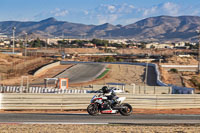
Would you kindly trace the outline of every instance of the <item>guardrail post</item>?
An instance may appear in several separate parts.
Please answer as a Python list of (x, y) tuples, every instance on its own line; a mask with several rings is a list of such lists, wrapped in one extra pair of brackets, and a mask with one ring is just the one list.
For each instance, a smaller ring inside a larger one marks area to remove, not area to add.
[(135, 90), (135, 84), (133, 83), (134, 84), (130, 84), (133, 86), (132, 91), (132, 95), (136, 93)]
[(21, 91), (26, 93), (30, 91), (28, 90), (29, 88), (29, 77), (27, 76), (21, 76), (21, 88), (24, 88), (24, 79), (26, 79), (26, 84), (25, 91), (24, 89)]
[(139, 84), (139, 95), (141, 92), (141, 86)]
[(62, 97), (61, 102), (61, 111), (63, 111), (63, 93), (62, 95), (61, 99)]
[(154, 108), (158, 109), (158, 95), (156, 95), (156, 100), (155, 98), (156, 102), (156, 106), (155, 104), (156, 107)]
[(169, 87), (168, 94), (171, 94), (171, 87)]

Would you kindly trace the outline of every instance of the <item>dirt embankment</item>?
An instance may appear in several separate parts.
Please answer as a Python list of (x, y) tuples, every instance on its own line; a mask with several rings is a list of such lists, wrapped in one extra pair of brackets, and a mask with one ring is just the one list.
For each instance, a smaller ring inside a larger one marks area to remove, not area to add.
[(185, 49), (187, 50), (179, 49), (181, 50), (173, 49), (152, 49), (154, 50), (150, 49), (141, 49), (137, 48), (139, 49), (119, 49), (115, 51), (122, 54), (147, 54), (162, 55), (174, 55), (176, 53), (180, 53), (189, 52), (190, 50)]
[(40, 67), (53, 61), (50, 59), (39, 57), (26, 57), (14, 55), (4, 54), (0, 54), (0, 69), (1, 81), (2, 79), (1, 84), (6, 85), (20, 84), (21, 76), (27, 76), (32, 77), (33, 72)]
[[(179, 72), (177, 68), (177, 70), (177, 72), (173, 72), (164, 68), (160, 68), (161, 76), (162, 81), (167, 84), (171, 84), (179, 86), (189, 87), (190, 88), (194, 88), (196, 89), (195, 92), (198, 93), (200, 92), (200, 75), (199, 75), (195, 72)], [(170, 58), (168, 58), (166, 63), (161, 63), (161, 65), (197, 65), (198, 63), (198, 61), (193, 57), (182, 57), (174, 56)], [(176, 68), (172, 68), (172, 69), (176, 69)]]

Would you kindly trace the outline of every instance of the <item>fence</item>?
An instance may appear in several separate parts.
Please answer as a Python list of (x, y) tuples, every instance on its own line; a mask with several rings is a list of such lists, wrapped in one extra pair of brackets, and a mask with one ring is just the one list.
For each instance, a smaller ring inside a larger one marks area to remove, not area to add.
[(36, 87), (32, 87), (26, 88), (28, 87), (11, 86), (0, 86), (0, 93), (53, 93), (57, 94), (70, 93), (87, 93), (87, 90), (79, 89), (62, 89), (50, 88)]
[[(41, 109), (63, 110), (74, 109), (86, 109), (90, 102), (91, 97), (92, 98), (93, 94), (11, 94), (1, 93), (0, 96), (0, 109), (5, 110), (23, 110), (32, 109), (36, 110)], [(199, 95), (138, 95), (122, 94), (124, 95), (119, 95), (120, 97), (124, 97), (128, 98), (125, 101), (133, 106), (133, 108), (156, 109), (175, 109), (180, 108), (178, 109), (185, 108), (200, 108), (200, 99)]]
[[(109, 87), (115, 87), (123, 90), (123, 86), (126, 93), (127, 92), (131, 94), (171, 94), (172, 92), (172, 87), (164, 86), (148, 86), (132, 85), (124, 85), (126, 86), (118, 85), (109, 85)], [(92, 88), (89, 88), (93, 90), (98, 90), (102, 88), (105, 85), (92, 85)]]
[[(0, 86), (0, 93), (54, 93), (58, 94), (67, 93), (86, 93), (91, 91), (92, 90), (97, 90), (101, 89), (104, 85), (93, 85), (92, 88), (80, 88), (72, 89), (74, 88), (68, 89), (62, 89), (52, 88), (34, 87), (27, 87), (29, 88), (22, 86), (23, 87), (17, 86)], [(171, 87), (153, 86), (134, 86), (126, 85), (125, 88), (125, 92), (127, 92), (131, 94), (171, 94), (172, 90)], [(112, 87), (116, 87), (120, 89), (122, 89), (122, 86), (109, 86)]]

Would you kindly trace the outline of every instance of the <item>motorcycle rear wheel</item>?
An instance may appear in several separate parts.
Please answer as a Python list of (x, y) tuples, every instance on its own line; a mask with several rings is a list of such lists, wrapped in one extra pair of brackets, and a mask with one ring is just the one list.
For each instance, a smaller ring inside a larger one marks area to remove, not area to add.
[(120, 114), (126, 116), (128, 116), (132, 114), (132, 106), (130, 104), (126, 103), (125, 103), (120, 106), (124, 108), (119, 109)]
[(87, 111), (89, 114), (94, 116), (98, 114), (98, 106), (95, 104), (91, 104), (87, 107)]

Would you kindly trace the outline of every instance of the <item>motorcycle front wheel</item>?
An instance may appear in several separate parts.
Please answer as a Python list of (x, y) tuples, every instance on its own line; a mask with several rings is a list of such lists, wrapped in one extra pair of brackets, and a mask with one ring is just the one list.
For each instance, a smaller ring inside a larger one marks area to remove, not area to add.
[(130, 104), (126, 103), (122, 104), (121, 107), (122, 107), (119, 111), (121, 115), (128, 116), (132, 114), (132, 106)]
[(98, 114), (98, 106), (95, 104), (91, 104), (87, 107), (87, 111), (90, 115), (94, 115), (93, 116)]

